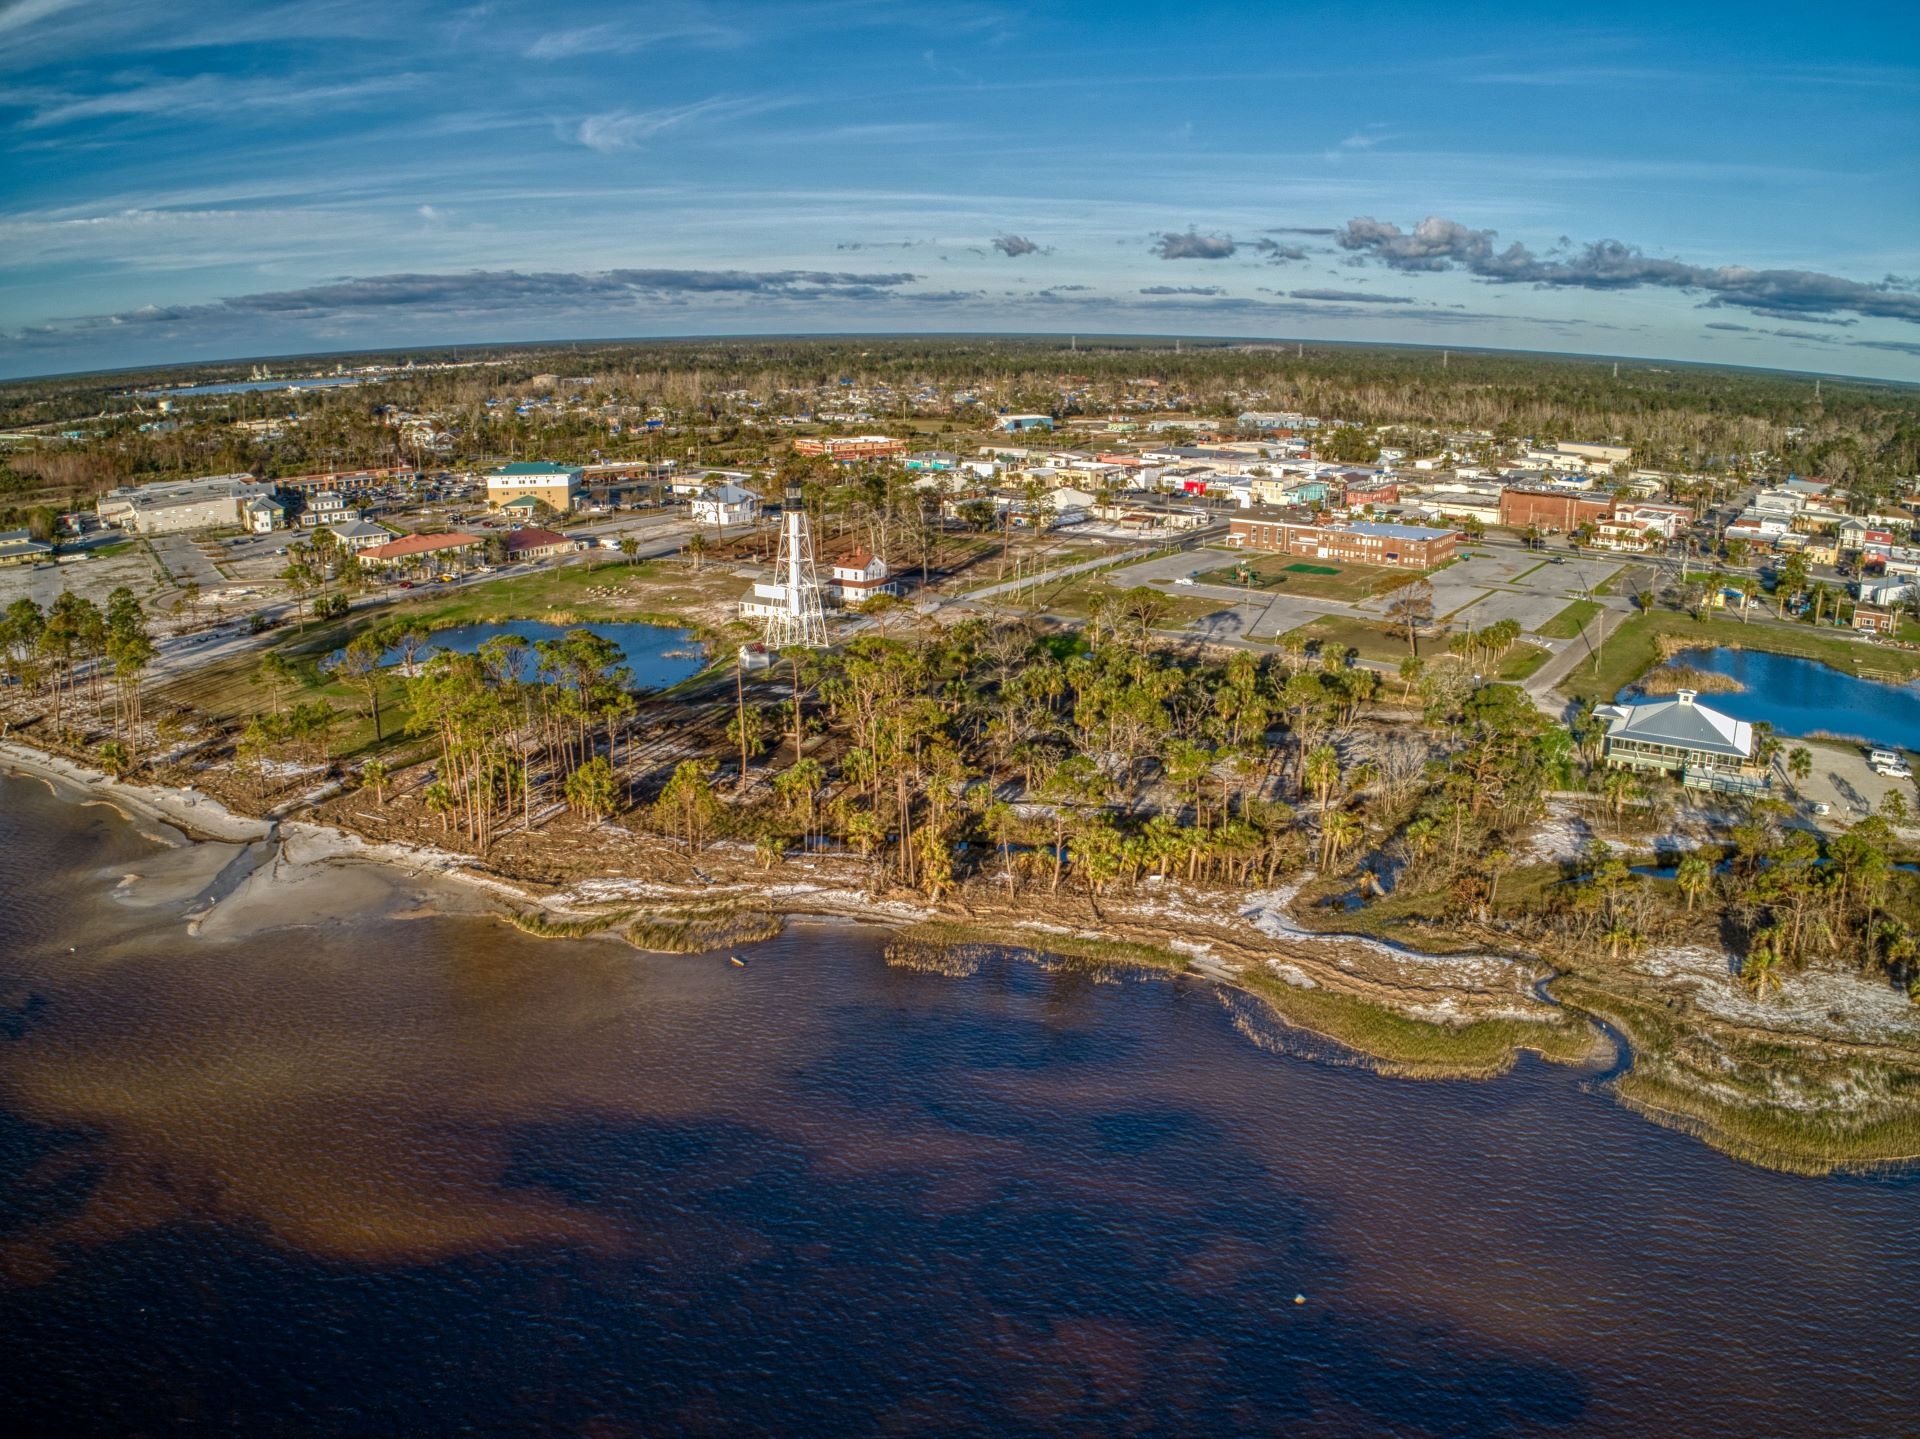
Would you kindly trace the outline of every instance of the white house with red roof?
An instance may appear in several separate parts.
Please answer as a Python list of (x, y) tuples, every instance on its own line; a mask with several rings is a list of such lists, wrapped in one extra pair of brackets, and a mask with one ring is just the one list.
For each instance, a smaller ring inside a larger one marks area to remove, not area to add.
[(898, 595), (900, 591), (898, 584), (891, 579), (887, 562), (861, 547), (830, 560), (830, 577), (824, 587), (829, 597), (844, 605), (857, 608), (878, 594)]

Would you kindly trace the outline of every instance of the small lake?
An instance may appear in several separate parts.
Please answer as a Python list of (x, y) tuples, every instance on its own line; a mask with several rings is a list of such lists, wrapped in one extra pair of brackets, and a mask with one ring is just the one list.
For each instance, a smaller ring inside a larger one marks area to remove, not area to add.
[[(1666, 664), (1729, 676), (1743, 687), (1738, 692), (1703, 694), (1701, 702), (1748, 723), (1768, 722), (1784, 737), (1824, 732), (1894, 748), (1908, 748), (1920, 743), (1920, 685), (1894, 685), (1858, 679), (1817, 661), (1751, 650), (1712, 648), (1681, 651)], [(1641, 697), (1637, 686), (1628, 686), (1617, 698), (1624, 700)]]
[[(562, 626), (535, 620), (457, 626), (433, 632), (421, 657), (436, 651), (473, 655), (489, 639), (509, 633), (529, 642), (558, 639), (571, 629), (586, 628), (616, 643), (639, 688), (666, 688), (698, 673), (706, 663), (700, 644), (691, 631), (635, 622)], [(397, 666), (404, 658), (396, 648), (384, 655), (384, 663)]]

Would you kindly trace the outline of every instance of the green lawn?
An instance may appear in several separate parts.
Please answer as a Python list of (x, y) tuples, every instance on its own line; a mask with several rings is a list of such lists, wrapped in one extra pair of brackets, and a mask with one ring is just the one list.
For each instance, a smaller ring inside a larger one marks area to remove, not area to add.
[[(1404, 631), (1386, 624), (1343, 615), (1323, 615), (1295, 631), (1311, 641), (1317, 640), (1323, 645), (1357, 650), (1362, 658), (1396, 663), (1409, 653)], [(1444, 652), (1443, 642), (1430, 640), (1421, 646), (1423, 656), (1430, 652), (1436, 655)]]
[(1632, 617), (1607, 638), (1599, 655), (1576, 665), (1561, 687), (1576, 698), (1610, 698), (1617, 692), (1660, 662), (1660, 638), (1667, 635), (1690, 645), (1747, 648), (1819, 660), (1854, 676), (1866, 671), (1911, 678), (1920, 674), (1920, 653), (1858, 642), (1847, 631), (1801, 623), (1779, 624), (1715, 617), (1701, 621), (1684, 614), (1659, 611)]
[[(1296, 557), (1280, 554), (1249, 554), (1243, 558), (1253, 574), (1250, 589), (1346, 602), (1356, 601), (1392, 590), (1422, 577), (1421, 572), (1362, 566), (1340, 566), (1304, 562)], [(1200, 583), (1240, 588), (1237, 563), (1204, 572), (1197, 577)]]
[(1545, 622), (1535, 627), (1534, 632), (1544, 637), (1560, 639), (1571, 639), (1577, 636), (1603, 607), (1595, 601), (1579, 600), (1570, 604)]
[(1502, 659), (1496, 672), (1496, 678), (1509, 681), (1524, 680), (1540, 668), (1550, 656), (1550, 651), (1532, 644), (1517, 644)]

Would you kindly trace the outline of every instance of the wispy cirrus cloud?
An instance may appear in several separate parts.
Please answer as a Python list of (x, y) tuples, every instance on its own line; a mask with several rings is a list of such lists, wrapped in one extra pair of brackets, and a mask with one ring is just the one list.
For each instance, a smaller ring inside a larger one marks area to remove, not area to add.
[(164, 117), (278, 110), (297, 112), (340, 109), (365, 101), (401, 93), (421, 83), (417, 74), (372, 75), (328, 85), (291, 86), (277, 79), (245, 80), (206, 74), (178, 78), (125, 76), (117, 87), (86, 95), (68, 90), (20, 89), (14, 92), (15, 102), (33, 106), (24, 124), (30, 129), (43, 129), (92, 120), (148, 116)]
[(588, 116), (572, 128), (571, 136), (579, 144), (603, 154), (640, 146), (660, 135), (705, 120), (733, 118), (770, 107), (767, 102), (715, 97), (682, 105), (642, 111), (617, 109)]
[(1892, 277), (1879, 282), (1863, 282), (1805, 269), (1759, 269), (1736, 265), (1711, 267), (1645, 255), (1639, 248), (1611, 239), (1591, 242), (1564, 257), (1538, 255), (1517, 241), (1497, 250), (1494, 229), (1475, 229), (1452, 219), (1430, 216), (1408, 230), (1370, 217), (1354, 218), (1336, 236), (1337, 245), (1359, 257), (1407, 273), (1461, 270), (1484, 282), (1607, 291), (1654, 287), (1702, 294), (1712, 306), (1730, 305), (1778, 318), (1806, 319), (1824, 315), (1855, 315), (1920, 322), (1920, 293)]

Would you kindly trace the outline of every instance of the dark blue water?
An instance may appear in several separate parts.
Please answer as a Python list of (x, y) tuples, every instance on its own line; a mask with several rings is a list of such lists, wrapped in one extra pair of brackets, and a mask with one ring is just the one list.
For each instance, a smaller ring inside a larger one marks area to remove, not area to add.
[(189, 939), (176, 911), (136, 911), (106, 896), (126, 872), (156, 873), (167, 857), (102, 810), (76, 810), (21, 782), (0, 781), (0, 1133), (0, 1403), (20, 1434), (597, 1435), (1899, 1435), (1914, 1432), (1912, 1338), (1920, 1329), (1920, 1185), (1913, 1178), (1809, 1180), (1744, 1167), (1621, 1110), (1583, 1074), (1530, 1061), (1493, 1083), (1408, 1083), (1294, 1056), (1259, 1007), (1198, 982), (992, 960), (963, 979), (888, 966), (875, 930), (806, 927), (752, 950), (744, 971), (715, 956), (647, 957), (606, 941), (540, 942), (476, 917), (416, 917), (421, 896), (404, 886), (245, 940)]
[(268, 391), (307, 390), (354, 386), (369, 382), (370, 376), (325, 376), (309, 378), (233, 382), (137, 391), (141, 397), (158, 398), (246, 393)]
[[(642, 623), (601, 623), (567, 626), (531, 621), (465, 625), (434, 631), (421, 655), (437, 650), (461, 654), (475, 654), (485, 641), (502, 634), (514, 634), (528, 641), (559, 639), (571, 628), (586, 628), (616, 643), (639, 688), (666, 688), (698, 673), (706, 664), (697, 640), (690, 631)], [(383, 657), (389, 665), (403, 663), (403, 653), (395, 648)], [(529, 679), (537, 657), (529, 656)]]
[[(1801, 736), (1824, 732), (1894, 748), (1920, 748), (1920, 684), (1894, 685), (1859, 679), (1812, 660), (1748, 650), (1714, 648), (1681, 651), (1667, 663), (1730, 676), (1743, 686), (1739, 692), (1703, 694), (1701, 702), (1743, 721), (1771, 723), (1780, 735)], [(1639, 692), (1631, 685), (1616, 698), (1637, 698)]]

